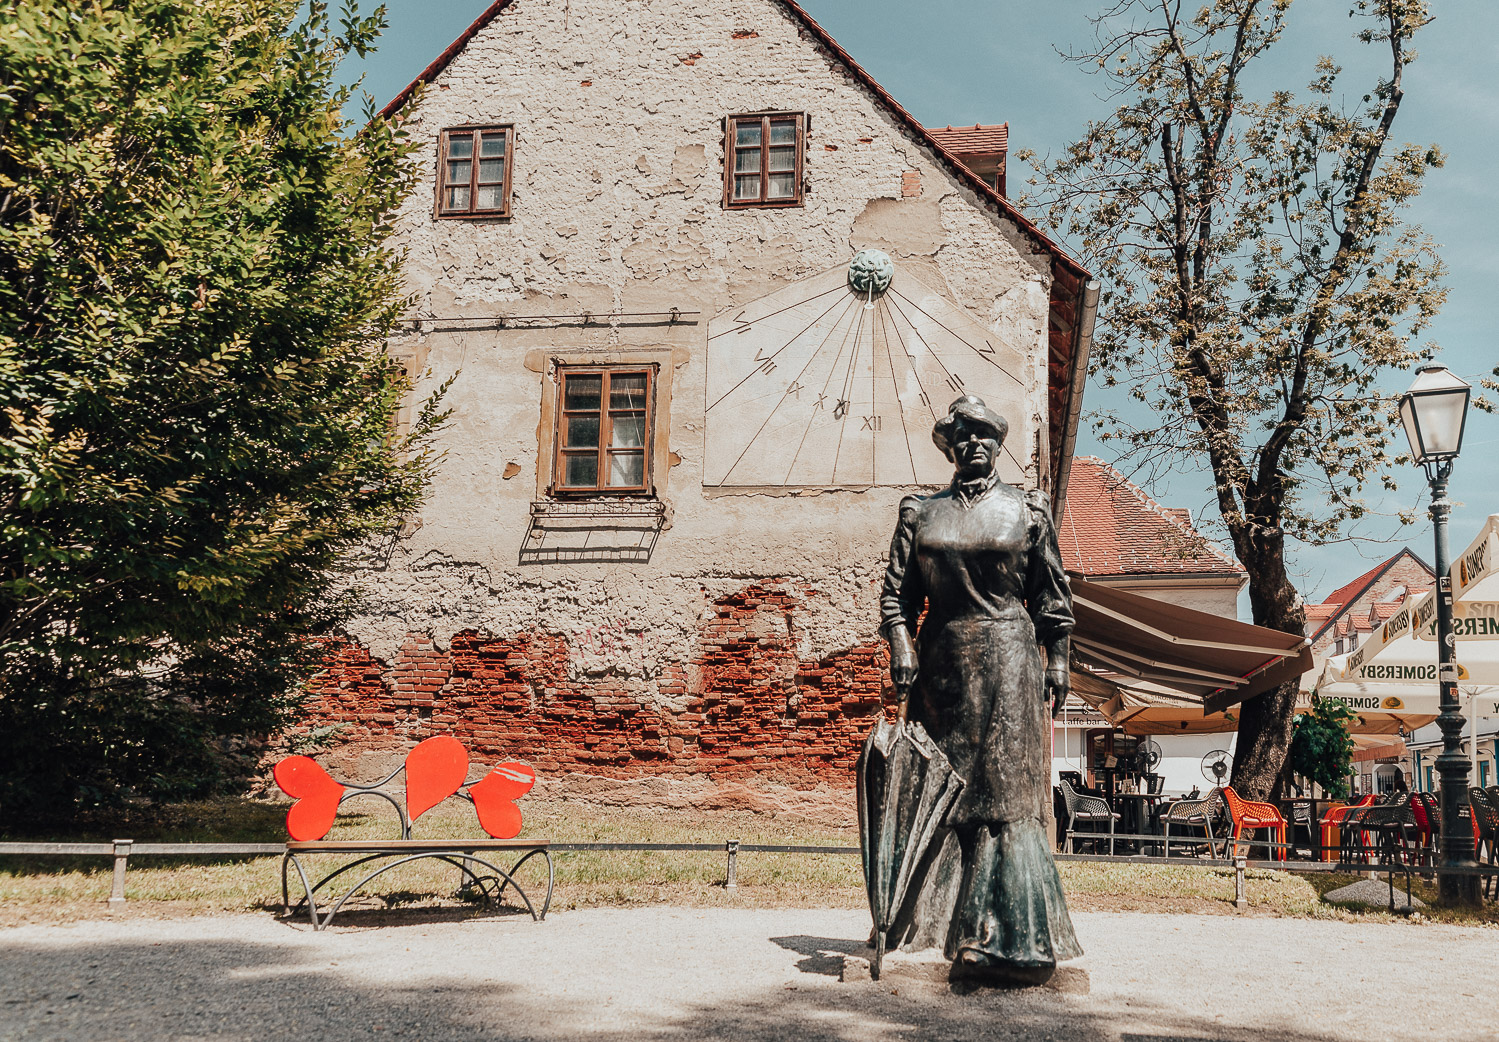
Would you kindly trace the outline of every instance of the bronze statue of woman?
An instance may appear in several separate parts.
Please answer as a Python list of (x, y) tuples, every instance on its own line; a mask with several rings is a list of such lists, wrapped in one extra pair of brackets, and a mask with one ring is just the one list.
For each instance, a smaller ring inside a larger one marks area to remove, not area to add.
[(1043, 983), (1059, 962), (1080, 955), (1043, 822), (1049, 798), (1049, 703), (1066, 697), (1069, 685), (1068, 652), (1074, 617), (1049, 506), (1041, 492), (1024, 492), (998, 480), (996, 465), (1009, 424), (976, 397), (957, 399), (933, 430), (933, 440), (956, 466), (952, 485), (931, 497), (908, 496), (902, 501), (881, 599), (883, 632), (890, 645), (892, 679), (912, 721), (920, 722), (965, 785), (927, 852), (890, 933), (891, 945), (914, 950), (940, 947), (953, 962), (953, 977), (1014, 984)]

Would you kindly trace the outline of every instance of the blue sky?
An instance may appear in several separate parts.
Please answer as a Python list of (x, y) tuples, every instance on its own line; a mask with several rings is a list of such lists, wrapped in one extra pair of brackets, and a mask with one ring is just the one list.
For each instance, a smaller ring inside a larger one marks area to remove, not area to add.
[[(1011, 147), (1056, 153), (1110, 107), (1096, 96), (1102, 85), (1056, 53), (1085, 45), (1092, 36), (1087, 18), (1105, 5), (1102, 0), (804, 0), (802, 5), (905, 107), (926, 125), (1009, 122)], [(1491, 0), (1433, 0), (1434, 22), (1418, 38), (1419, 60), (1406, 70), (1406, 98), (1394, 131), (1396, 139), (1439, 144), (1449, 157), (1407, 216), (1442, 244), (1450, 292), (1445, 310), (1426, 336), (1441, 347), (1441, 360), (1470, 381), (1489, 373), (1499, 361), (1495, 327), (1499, 309), (1499, 186), (1499, 4)], [(380, 105), (392, 98), (489, 5), (489, 0), (386, 0), (391, 25), (378, 51), (350, 68)], [(1317, 54), (1332, 53), (1345, 68), (1344, 82), (1352, 103), (1375, 81), (1378, 56), (1351, 38), (1356, 24), (1347, 17), (1353, 0), (1300, 0), (1292, 6), (1286, 38), (1262, 68), (1264, 85), (1298, 88), (1308, 81)], [(1292, 546), (1293, 574), (1309, 601), (1337, 586), (1405, 544), (1430, 561), (1432, 536), (1425, 521), (1403, 529), (1393, 521), (1376, 520), (1361, 527), (1358, 539), (1325, 547)], [(1453, 552), (1461, 551), (1488, 513), (1499, 512), (1499, 416), (1473, 412), (1453, 481)], [(1184, 471), (1152, 485), (1149, 491), (1169, 504), (1211, 514), (1209, 485), (1200, 474)], [(1406, 469), (1399, 493), (1383, 498), (1370, 489), (1370, 504), (1389, 513), (1425, 502), (1425, 483), (1415, 468)], [(1095, 409), (1122, 405), (1091, 383), (1084, 404)], [(569, 0), (576, 17), (596, 8), (602, 18), (613, 0)], [(1078, 452), (1111, 455), (1086, 429), (1079, 439)], [(1391, 373), (1385, 388), (1398, 392), (1410, 382), (1409, 373)], [(1019, 191), (1028, 172), (1011, 162), (1011, 192)]]

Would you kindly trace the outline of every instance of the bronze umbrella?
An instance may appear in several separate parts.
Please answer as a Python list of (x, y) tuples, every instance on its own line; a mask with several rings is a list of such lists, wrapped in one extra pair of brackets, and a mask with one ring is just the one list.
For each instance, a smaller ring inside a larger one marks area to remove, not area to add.
[(861, 849), (868, 897), (874, 925), (874, 957), (871, 964), (871, 978), (878, 979), (890, 927), (907, 894), (912, 875), (964, 784), (919, 723), (905, 721), (903, 704), (900, 718), (893, 724), (882, 716), (868, 735), (857, 765)]

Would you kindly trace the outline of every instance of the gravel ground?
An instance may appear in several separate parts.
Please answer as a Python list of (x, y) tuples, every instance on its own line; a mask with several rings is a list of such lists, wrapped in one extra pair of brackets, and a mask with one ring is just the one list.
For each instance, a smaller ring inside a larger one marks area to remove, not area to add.
[(547, 1040), (652, 1038), (760, 1040), (1013, 1039), (1138, 1042), (1232, 1040), (1492, 1039), (1499, 1036), (1499, 1008), (1492, 1003), (1492, 968), (1499, 959), (1499, 931), (1397, 922), (1362, 923), (1281, 918), (1087, 913), (1074, 916), (1091, 977), (1091, 994), (1069, 995), (1047, 990), (958, 994), (936, 984), (842, 983), (841, 954), (861, 948), (868, 916), (858, 911), (636, 908), (559, 911), (538, 925), (527, 918), (445, 918), (413, 912), (349, 922), (323, 933), (265, 916), (98, 920), (63, 926), (26, 926), (0, 931), (0, 1040), (207, 1040), (294, 1039)]

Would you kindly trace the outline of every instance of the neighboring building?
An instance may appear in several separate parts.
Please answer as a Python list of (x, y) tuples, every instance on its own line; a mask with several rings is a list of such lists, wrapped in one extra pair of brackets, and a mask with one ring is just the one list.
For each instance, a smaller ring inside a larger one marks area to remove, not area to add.
[(1376, 626), (1392, 615), (1406, 597), (1431, 589), (1435, 582), (1435, 573), (1431, 567), (1408, 548), (1402, 548), (1399, 552), (1329, 594), (1321, 603), (1306, 605), (1306, 634), (1312, 641), (1315, 669), (1305, 674), (1303, 686), (1309, 688), (1319, 677), (1326, 658), (1353, 651)]
[[(1188, 511), (1164, 507), (1110, 465), (1095, 457), (1078, 457), (1071, 467), (1066, 505), (1059, 528), (1059, 545), (1067, 568), (1098, 584), (1230, 618), (1237, 618), (1238, 595), (1248, 579), (1241, 565), (1193, 528)], [(1084, 773), (1104, 749), (1112, 726), (1074, 696), (1054, 729), (1053, 772), (1075, 769)], [(1155, 737), (1163, 755), (1156, 771), (1164, 775), (1166, 792), (1186, 792), (1194, 785), (1208, 786), (1200, 770), (1202, 756), (1218, 748), (1233, 751), (1234, 733)]]
[[(1329, 657), (1353, 652), (1376, 629), (1396, 613), (1406, 600), (1434, 587), (1435, 571), (1408, 548), (1403, 548), (1394, 555), (1329, 594), (1321, 603), (1306, 605), (1306, 634), (1313, 642), (1314, 666), (1302, 678), (1303, 697), (1308, 699)], [(1393, 786), (1396, 775), (1403, 775), (1408, 786), (1418, 787), (1421, 771), (1413, 770), (1404, 739), (1391, 735), (1386, 742), (1370, 739), (1371, 744), (1354, 750), (1354, 778), (1360, 792), (1386, 791)], [(1427, 729), (1417, 729), (1417, 736)]]
[(946, 484), (952, 469), (930, 441), (931, 424), (960, 393), (976, 393), (1012, 421), (1001, 476), (1061, 500), (1077, 425), (1096, 284), (1002, 196), (1004, 139), (967, 140), (922, 128), (795, 4), (784, 0), (671, 0), (606, 6), (506, 0), (493, 4), (387, 111), (417, 98), (406, 118), (427, 186), (401, 208), (395, 246), (405, 251), (411, 319), (389, 350), (419, 377), (418, 396), (454, 375), (440, 465), (426, 505), (360, 579), (370, 599), (317, 688), (319, 717), (343, 725), (333, 756), (367, 776), (431, 732), (457, 733), (483, 758), (525, 757), (550, 784), (633, 799), (707, 799), (706, 787), (779, 785), (783, 801), (835, 787), (831, 803), (851, 814), (852, 767), (887, 680), (876, 601), (900, 497)]
[(1093, 582), (1224, 617), (1238, 618), (1238, 596), (1248, 579), (1242, 565), (1193, 528), (1189, 510), (1164, 508), (1112, 466), (1092, 456), (1076, 458), (1070, 472), (1067, 503), (1058, 530), (1060, 548), (1067, 567)]

